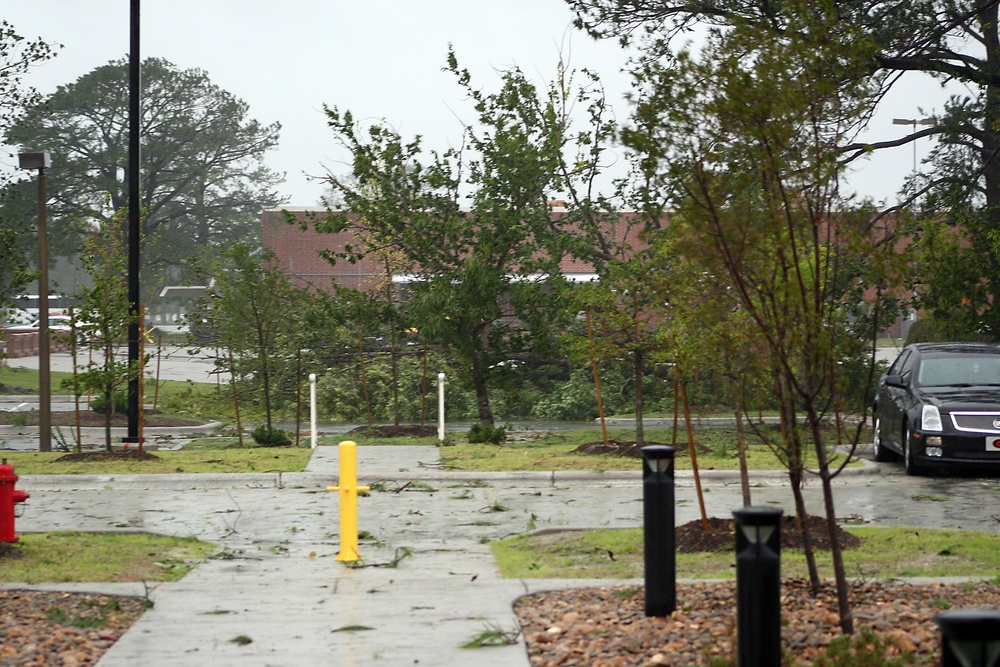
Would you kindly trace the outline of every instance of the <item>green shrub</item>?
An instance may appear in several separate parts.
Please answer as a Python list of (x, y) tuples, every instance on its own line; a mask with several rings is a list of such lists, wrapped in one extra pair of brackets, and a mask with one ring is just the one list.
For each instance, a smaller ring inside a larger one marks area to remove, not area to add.
[(506, 431), (509, 425), (498, 427), (488, 424), (477, 423), (472, 425), (468, 434), (468, 439), (469, 443), (484, 443), (501, 444), (506, 440), (507, 436)]
[[(113, 414), (125, 414), (127, 411), (127, 393), (119, 391), (114, 393), (110, 412)], [(105, 396), (102, 394), (93, 397), (90, 403), (90, 407), (91, 411), (99, 414), (106, 414), (109, 412)]]
[(283, 430), (274, 428), (265, 424), (261, 424), (254, 429), (251, 434), (252, 439), (259, 445), (266, 447), (287, 447), (292, 445), (293, 443), (289, 435)]

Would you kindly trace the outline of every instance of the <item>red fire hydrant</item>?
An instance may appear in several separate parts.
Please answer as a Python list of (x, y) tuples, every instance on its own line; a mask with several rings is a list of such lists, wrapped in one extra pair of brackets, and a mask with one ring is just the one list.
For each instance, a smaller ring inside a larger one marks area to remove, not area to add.
[(24, 491), (14, 489), (15, 484), (19, 478), (15, 475), (13, 466), (8, 464), (5, 457), (0, 464), (0, 542), (14, 543), (20, 540), (14, 533), (15, 521), (14, 507), (16, 503), (21, 503), (31, 496)]

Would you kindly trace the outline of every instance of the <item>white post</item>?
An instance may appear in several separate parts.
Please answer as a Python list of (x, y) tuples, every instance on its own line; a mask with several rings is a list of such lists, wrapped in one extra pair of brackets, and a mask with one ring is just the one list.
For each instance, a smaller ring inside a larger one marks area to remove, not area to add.
[(438, 408), (439, 414), (438, 436), (440, 441), (443, 443), (445, 439), (445, 373), (442, 372), (438, 374), (439, 404)]
[(317, 377), (315, 373), (309, 374), (310, 392), (310, 426), (311, 448), (314, 449), (317, 447), (317, 399), (316, 395)]

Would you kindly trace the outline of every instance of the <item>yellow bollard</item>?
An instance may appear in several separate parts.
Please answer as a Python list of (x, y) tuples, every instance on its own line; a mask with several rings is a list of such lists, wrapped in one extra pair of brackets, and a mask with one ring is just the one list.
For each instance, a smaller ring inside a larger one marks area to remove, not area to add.
[(336, 558), (337, 561), (347, 561), (351, 562), (361, 560), (358, 549), (357, 492), (371, 490), (368, 486), (357, 486), (357, 444), (352, 441), (344, 441), (339, 444), (340, 469), (338, 486), (327, 487), (327, 491), (339, 491), (341, 504), (340, 511), (340, 527), (341, 549)]

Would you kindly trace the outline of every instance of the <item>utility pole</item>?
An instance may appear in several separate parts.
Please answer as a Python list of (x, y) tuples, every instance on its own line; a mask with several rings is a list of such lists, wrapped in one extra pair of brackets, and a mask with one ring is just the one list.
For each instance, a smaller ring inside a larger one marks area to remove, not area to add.
[(48, 295), (48, 260), (46, 202), (47, 197), (45, 169), (51, 165), (50, 153), (46, 152), (39, 153), (19, 153), (19, 166), (23, 169), (37, 169), (38, 173), (37, 234), (39, 279), (38, 277), (39, 365), (39, 452), (51, 452), (51, 398), (50, 343)]
[(129, 371), (127, 413), (127, 434), (123, 442), (139, 444), (141, 436), (139, 431), (141, 406), (139, 386), (142, 376), (140, 353), (140, 284), (139, 279), (140, 257), (140, 120), (141, 98), (140, 27), (140, 0), (130, 0), (129, 108), (129, 140), (127, 177), (128, 205), (128, 294), (130, 319), (128, 326), (128, 365)]
[[(914, 134), (918, 125), (925, 126), (935, 125), (936, 119), (932, 118), (916, 119), (910, 119), (894, 118), (892, 122), (895, 125), (911, 125)], [(916, 173), (917, 169), (917, 162), (916, 139), (913, 139), (913, 173)]]

